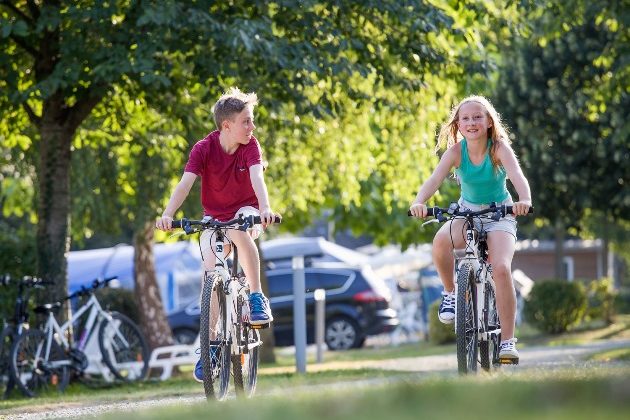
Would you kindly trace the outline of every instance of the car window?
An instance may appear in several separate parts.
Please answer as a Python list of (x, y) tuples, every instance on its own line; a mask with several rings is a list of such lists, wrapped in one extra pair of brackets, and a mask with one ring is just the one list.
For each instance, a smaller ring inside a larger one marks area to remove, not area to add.
[(286, 274), (268, 275), (268, 279), (269, 291), (270, 297), (284, 296), (293, 294), (293, 281), (291, 272)]
[[(275, 297), (293, 295), (293, 273), (287, 273), (285, 274), (276, 274), (268, 275), (269, 291), (270, 297)], [(317, 273), (307, 272), (305, 274), (305, 292), (307, 293), (312, 292), (319, 287), (321, 287), (317, 277)]]
[(313, 273), (316, 278), (316, 288), (322, 288), (326, 290), (342, 288), (341, 287), (345, 284), (348, 279), (349, 275), (338, 273), (333, 273), (319, 272)]

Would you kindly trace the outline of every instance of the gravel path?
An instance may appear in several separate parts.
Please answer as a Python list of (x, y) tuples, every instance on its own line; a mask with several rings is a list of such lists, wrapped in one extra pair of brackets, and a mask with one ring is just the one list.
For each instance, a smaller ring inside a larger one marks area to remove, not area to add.
[[(170, 397), (138, 401), (112, 402), (88, 406), (84, 403), (64, 403), (55, 405), (20, 408), (21, 413), (0, 414), (1, 420), (24, 420), (90, 418), (113, 412), (133, 412), (155, 407), (196, 404), (205, 400), (202, 394), (198, 396)], [(541, 347), (521, 348), (521, 363), (517, 369), (553, 369), (557, 367), (582, 363), (587, 355), (611, 349), (630, 347), (630, 340), (608, 340), (573, 346)], [(449, 376), (456, 376), (457, 366), (455, 354), (450, 354), (374, 361), (359, 361), (350, 363), (352, 368), (375, 368), (414, 373), (443, 373)], [(404, 379), (393, 377), (358, 381), (340, 382), (333, 385), (328, 384), (299, 387), (313, 391), (320, 389), (329, 389), (333, 386), (339, 389), (353, 389), (396, 382)], [(348, 368), (348, 362), (308, 366), (309, 371), (338, 368), (342, 366)], [(278, 390), (270, 392), (259, 392), (260, 395), (274, 395), (285, 391)], [(418, 374), (418, 382), (423, 377)], [(404, 381), (409, 381), (409, 377), (405, 377)]]

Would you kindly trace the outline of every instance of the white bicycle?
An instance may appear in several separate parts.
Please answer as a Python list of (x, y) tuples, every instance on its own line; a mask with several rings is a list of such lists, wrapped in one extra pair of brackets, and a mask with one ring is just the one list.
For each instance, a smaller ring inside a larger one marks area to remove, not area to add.
[[(232, 364), (235, 389), (238, 396), (252, 397), (256, 386), (259, 355), (259, 348), (262, 344), (258, 330), (270, 325), (253, 325), (249, 324), (249, 288), (246, 278), (238, 273), (238, 256), (236, 247), (231, 243), (234, 255), (231, 272), (229, 272), (224, 249), (227, 239), (226, 230), (245, 230), (261, 222), (260, 217), (239, 215), (238, 218), (225, 222), (220, 222), (213, 219), (207, 220), (173, 220), (172, 228), (182, 228), (188, 235), (208, 229), (213, 231), (210, 240), (215, 237), (215, 243), (212, 249), (216, 258), (214, 271), (205, 271), (201, 297), (200, 312), (200, 342), (204, 389), (206, 398), (221, 400), (227, 396), (230, 377), (230, 364)], [(276, 216), (276, 223), (282, 222), (280, 218)]]
[[(68, 384), (71, 372), (75, 372), (80, 375), (87, 370), (96, 352), (97, 358), (102, 360), (110, 371), (117, 379), (125, 381), (135, 381), (144, 379), (148, 369), (149, 349), (143, 335), (137, 325), (125, 315), (115, 312), (109, 312), (103, 309), (94, 294), (96, 288), (103, 286), (116, 278), (112, 277), (101, 281), (95, 280), (91, 288), (83, 288), (63, 299), (68, 300), (81, 296), (89, 296), (89, 298), (68, 321), (60, 325), (53, 314), (63, 306), (61, 302), (50, 303), (36, 307), (34, 312), (46, 315), (47, 319), (43, 330), (32, 329), (19, 337), (11, 351), (11, 371), (18, 387), (27, 395), (32, 397), (42, 390), (51, 386), (63, 391)], [(73, 327), (81, 327), (76, 342), (71, 333)]]
[[(512, 206), (490, 204), (489, 208), (477, 211), (460, 210), (458, 203), (453, 203), (447, 208), (432, 207), (427, 209), (427, 215), (436, 217), (424, 223), (442, 223), (455, 218), (465, 219), (463, 230), (465, 242), (464, 255), (455, 255), (456, 279), (456, 309), (455, 326), (457, 350), (458, 371), (462, 374), (477, 371), (477, 363), (487, 372), (493, 366), (515, 363), (513, 359), (499, 359), (499, 349), (501, 338), (501, 328), (496, 304), (495, 289), (491, 266), (488, 261), (487, 233), (483, 228), (482, 215), (491, 214), (490, 219), (497, 221), (508, 214), (512, 214)], [(475, 219), (479, 219), (481, 228), (475, 227)], [(533, 207), (528, 212), (533, 213)]]

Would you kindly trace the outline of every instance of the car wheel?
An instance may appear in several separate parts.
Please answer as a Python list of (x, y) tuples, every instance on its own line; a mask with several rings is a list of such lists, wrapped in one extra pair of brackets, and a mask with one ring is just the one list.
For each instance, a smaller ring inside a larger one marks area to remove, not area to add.
[(325, 333), (325, 340), (327, 345), (330, 350), (345, 350), (357, 347), (357, 345), (362, 341), (362, 335), (356, 322), (350, 318), (344, 317), (336, 317), (327, 322)]
[(184, 328), (182, 329), (177, 329), (173, 331), (173, 338), (176, 344), (192, 345), (195, 341), (199, 333), (190, 329)]

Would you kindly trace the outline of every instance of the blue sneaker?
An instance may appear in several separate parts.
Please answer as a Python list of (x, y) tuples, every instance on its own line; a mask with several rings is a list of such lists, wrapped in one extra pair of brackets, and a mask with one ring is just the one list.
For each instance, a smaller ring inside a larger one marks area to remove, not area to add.
[[(198, 382), (203, 383), (203, 366), (202, 361), (200, 357), (195, 366), (193, 373), (193, 378)], [(211, 364), (213, 370), (216, 367), (217, 361), (217, 346), (210, 346), (211, 360)], [(196, 351), (197, 354), (200, 354), (201, 349), (199, 347)]]
[(255, 292), (257, 293), (251, 293), (249, 298), (250, 312), (250, 325), (260, 325), (267, 324), (273, 321), (273, 317), (270, 308), (268, 299), (261, 293)]

